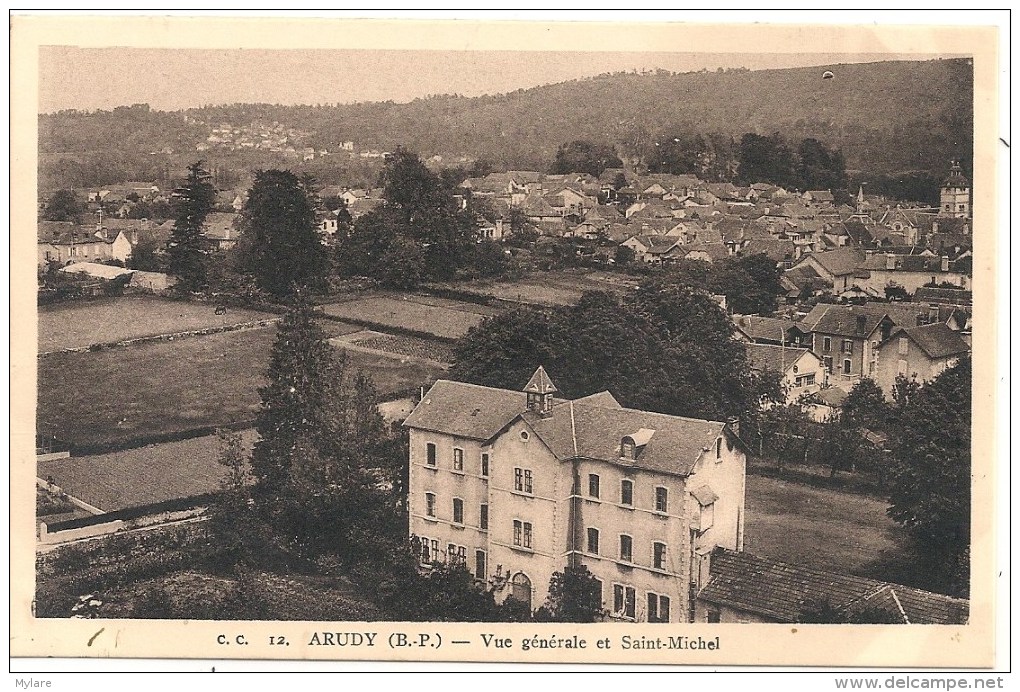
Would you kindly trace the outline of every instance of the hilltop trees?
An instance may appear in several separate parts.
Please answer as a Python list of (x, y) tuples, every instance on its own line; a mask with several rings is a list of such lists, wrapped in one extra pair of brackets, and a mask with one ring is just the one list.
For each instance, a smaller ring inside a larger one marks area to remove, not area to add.
[(612, 146), (604, 144), (597, 144), (587, 140), (575, 140), (559, 146), (550, 172), (554, 174), (579, 173), (587, 173), (595, 177), (599, 177), (605, 169), (622, 167), (623, 163)]
[(200, 161), (188, 166), (188, 175), (184, 185), (175, 191), (173, 211), (175, 224), (166, 249), (168, 272), (177, 277), (179, 290), (198, 291), (203, 289), (207, 284), (205, 244), (202, 234), (205, 219), (212, 210), (215, 199), (215, 189), (210, 181), (211, 177)]
[(739, 165), (738, 180), (744, 185), (763, 181), (790, 189), (811, 190), (825, 189), (836, 190), (845, 188), (847, 183), (844, 158), (841, 151), (832, 151), (816, 138), (803, 139), (795, 151), (779, 132), (769, 136), (747, 133), (741, 139), (739, 147)]
[(283, 170), (258, 170), (240, 217), (241, 234), (237, 248), (242, 269), (252, 275), (260, 289), (278, 298), (288, 296), (296, 288), (322, 289), (329, 269), (328, 255), (320, 240), (316, 224), (314, 189), (311, 180)]

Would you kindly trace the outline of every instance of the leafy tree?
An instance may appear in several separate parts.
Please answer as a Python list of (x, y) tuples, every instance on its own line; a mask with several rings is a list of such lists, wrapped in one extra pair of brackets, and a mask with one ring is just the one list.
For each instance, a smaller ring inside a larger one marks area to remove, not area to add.
[(389, 493), (405, 462), (385, 456), (402, 448), (382, 445), (388, 434), (377, 406), (378, 397), (370, 380), (350, 366), (344, 353), (336, 351), (327, 341), (302, 290), (298, 291), (280, 326), (272, 351), (267, 385), (260, 389), (263, 404), (255, 423), (260, 437), (252, 454), (253, 496), (260, 512), (314, 554), (331, 554), (348, 563), (374, 550), (373, 542), (365, 539), (369, 534), (401, 532), (407, 523), (398, 514), (399, 503)]
[(778, 132), (768, 137), (747, 132), (741, 139), (739, 153), (739, 180), (745, 184), (760, 182), (766, 182), (789, 188), (799, 188), (800, 180), (796, 170), (796, 163), (794, 154), (782, 136)]
[[(474, 216), (461, 208), (439, 176), (430, 171), (414, 153), (399, 148), (389, 159), (383, 172), (385, 206), (359, 218), (350, 236), (339, 248), (341, 272), (350, 276), (358, 275), (382, 278), (385, 283), (407, 287), (415, 285), (421, 280), (447, 280), (453, 278), (457, 271), (471, 264), (477, 232)], [(408, 278), (399, 277), (406, 271)], [(402, 263), (409, 261), (409, 268)]]
[(328, 256), (319, 236), (316, 222), (314, 190), (308, 177), (300, 178), (290, 171), (276, 170), (257, 171), (240, 219), (241, 234), (237, 248), (241, 254), (243, 268), (254, 277), (260, 289), (278, 298), (288, 296), (297, 288), (321, 289), (324, 285), (329, 268)]
[(451, 376), (455, 379), (497, 388), (516, 389), (524, 385), (539, 363), (553, 361), (555, 351), (552, 343), (553, 319), (547, 314), (534, 308), (526, 307), (504, 312), (489, 318), (471, 329), (456, 345)]
[(569, 566), (562, 571), (555, 572), (550, 579), (548, 600), (544, 606), (545, 613), (551, 622), (580, 623), (589, 623), (596, 622), (602, 614), (602, 602), (601, 585), (585, 565)]
[(616, 251), (615, 258), (615, 263), (620, 266), (626, 266), (632, 263), (636, 259), (636, 254), (634, 250), (628, 246), (620, 245)]
[(414, 153), (399, 148), (387, 162), (383, 175), (385, 199), (388, 207), (394, 211), (398, 225), (398, 232), (418, 242), (424, 253), (426, 273), (429, 278), (440, 279), (452, 278), (457, 269), (465, 264), (478, 231), (470, 214), (461, 209), (448, 188), (444, 186), (440, 178), (430, 171)]
[(679, 415), (718, 419), (756, 410), (763, 399), (779, 400), (778, 379), (752, 376), (742, 346), (732, 338), (732, 321), (710, 296), (683, 285), (662, 279), (645, 283), (634, 295), (623, 298), (600, 292), (585, 293), (577, 305), (548, 311), (526, 308), (491, 318), (469, 332), (455, 350), (452, 377), (489, 386), (518, 389), (540, 363), (550, 371), (566, 397), (577, 397), (608, 389), (626, 406)]
[(85, 202), (78, 197), (71, 189), (60, 189), (53, 193), (47, 202), (43, 215), (44, 219), (50, 221), (72, 221), (79, 224), (86, 208)]
[(252, 466), (257, 496), (270, 497), (282, 487), (287, 479), (292, 455), (303, 436), (313, 436), (322, 429), (318, 424), (327, 407), (336, 364), (334, 351), (327, 341), (325, 331), (315, 322), (313, 308), (303, 291), (298, 291), (278, 328), (277, 337), (271, 351), (267, 385), (261, 388), (262, 405), (256, 420), (256, 429), (260, 438), (254, 447)]
[(889, 515), (908, 529), (924, 547), (927, 568), (941, 577), (951, 592), (959, 594), (967, 593), (969, 578), (968, 560), (970, 540), (971, 420), (971, 362), (968, 357), (915, 391), (904, 404), (899, 414), (899, 440), (893, 451), (891, 477), (889, 481), (891, 505)]
[(163, 261), (159, 254), (159, 243), (155, 235), (148, 233), (141, 233), (133, 248), (127, 264), (132, 269), (143, 271), (160, 272), (163, 268)]
[(840, 410), (840, 423), (852, 430), (859, 431), (864, 428), (875, 430), (885, 430), (888, 423), (889, 417), (889, 409), (882, 391), (875, 381), (869, 378), (862, 378), (850, 391)]
[(207, 284), (205, 266), (206, 245), (202, 235), (204, 223), (215, 202), (215, 190), (210, 181), (211, 177), (199, 161), (189, 166), (187, 178), (183, 186), (175, 191), (174, 217), (175, 224), (167, 245), (167, 270), (178, 279), (177, 288), (186, 291), (198, 291), (204, 289)]
[(842, 152), (829, 150), (822, 142), (813, 138), (805, 138), (801, 143), (798, 149), (798, 172), (801, 188), (817, 190), (836, 190), (845, 188), (847, 184), (845, 169), (845, 164)]
[(687, 174), (701, 175), (708, 148), (704, 139), (701, 135), (680, 134), (675, 136), (665, 137), (655, 145), (656, 156), (651, 159), (648, 163), (649, 172), (654, 173)]
[(717, 267), (713, 265), (710, 274), (709, 284), (714, 292), (721, 293), (727, 297), (727, 304), (735, 313), (767, 315), (772, 314), (778, 307), (778, 298), (783, 292), (780, 281), (782, 274), (775, 261), (764, 254), (759, 253), (735, 258), (728, 258)]
[(575, 140), (559, 146), (551, 170), (552, 174), (587, 173), (596, 177), (600, 176), (606, 168), (621, 168), (624, 164), (617, 155), (613, 147), (605, 144), (597, 144), (587, 140)]

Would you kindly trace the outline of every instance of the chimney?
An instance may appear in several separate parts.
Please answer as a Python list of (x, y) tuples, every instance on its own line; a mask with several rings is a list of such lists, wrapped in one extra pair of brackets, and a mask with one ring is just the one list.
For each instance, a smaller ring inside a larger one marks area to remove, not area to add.
[(944, 255), (941, 258), (941, 272), (949, 272), (949, 260), (948, 256)]
[(894, 270), (896, 267), (896, 256), (892, 253), (886, 253), (886, 270)]
[(866, 249), (865, 252), (866, 260), (870, 260), (872, 259), (874, 254), (874, 250), (872, 249)]
[(740, 434), (740, 421), (739, 417), (729, 417), (727, 420), (727, 426), (734, 435), (739, 438)]
[(937, 220), (933, 220), (932, 225), (932, 232), (934, 233), (938, 233), (939, 231), (939, 225)]

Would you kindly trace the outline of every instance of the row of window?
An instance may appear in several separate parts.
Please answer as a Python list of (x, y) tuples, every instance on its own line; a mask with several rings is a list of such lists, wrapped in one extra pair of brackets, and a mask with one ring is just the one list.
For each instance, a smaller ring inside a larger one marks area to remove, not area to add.
[[(629, 479), (622, 479), (620, 485), (619, 504), (627, 506), (634, 506), (634, 482)], [(668, 512), (668, 489), (658, 485), (655, 489), (654, 502), (654, 508), (656, 512), (664, 513)], [(588, 497), (594, 499), (601, 499), (601, 483), (599, 474), (588, 474)]]
[[(467, 547), (451, 543), (447, 544), (446, 553), (441, 552), (439, 540), (420, 536), (421, 553), (420, 557), (422, 564), (428, 565), (437, 562), (446, 562), (452, 565), (467, 565)], [(486, 579), (486, 562), (487, 558), (486, 551), (479, 549), (475, 549), (473, 572), (476, 579)]]
[[(853, 340), (842, 340), (842, 352), (846, 354), (853, 354)], [(823, 339), (822, 351), (826, 352), (831, 351), (831, 337), (825, 336)]]
[[(617, 616), (636, 620), (636, 589), (631, 586), (620, 584), (613, 584), (613, 614)], [(651, 623), (662, 622), (670, 622), (670, 597), (652, 592), (647, 592), (647, 621)]]
[[(452, 522), (456, 524), (465, 524), (464, 501), (460, 498), (453, 498), (452, 503)], [(437, 519), (436, 506), (437, 501), (435, 493), (429, 492), (425, 492), (425, 516)], [(483, 503), (479, 505), (478, 521), (477, 528), (488, 530), (488, 504)]]
[[(654, 541), (652, 545), (652, 557), (651, 564), (654, 569), (667, 570), (667, 547), (664, 542)], [(633, 540), (632, 536), (625, 534), (619, 534), (619, 546), (618, 557), (621, 562), (634, 562)], [(589, 527), (586, 531), (586, 552), (593, 555), (601, 555), (600, 548), (600, 531), (596, 528)]]
[[(452, 469), (457, 472), (465, 472), (464, 450), (460, 448), (453, 448)], [(436, 443), (426, 443), (426, 465), (430, 467), (438, 467)], [(483, 477), (489, 477), (490, 456), (488, 452), (484, 452), (480, 454), (479, 465), (479, 475)]]

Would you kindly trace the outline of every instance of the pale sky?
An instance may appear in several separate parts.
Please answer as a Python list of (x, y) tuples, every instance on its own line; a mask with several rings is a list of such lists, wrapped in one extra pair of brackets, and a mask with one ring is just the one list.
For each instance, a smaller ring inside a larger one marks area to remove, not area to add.
[(403, 103), (425, 95), (457, 93), (466, 96), (506, 92), (610, 72), (660, 68), (679, 72), (732, 67), (759, 69), (922, 58), (888, 54), (827, 54), (562, 52), (355, 50), (321, 50), (85, 48), (65, 46), (42, 46), (39, 51), (39, 110), (44, 113), (65, 109), (94, 110), (147, 102), (153, 109), (166, 110), (241, 102), (263, 102), (289, 105), (392, 100)]

